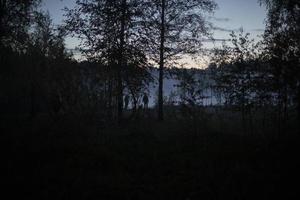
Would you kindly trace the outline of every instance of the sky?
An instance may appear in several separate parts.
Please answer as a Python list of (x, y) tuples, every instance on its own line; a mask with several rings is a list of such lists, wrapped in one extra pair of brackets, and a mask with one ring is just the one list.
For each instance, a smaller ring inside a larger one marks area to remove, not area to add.
[[(237, 30), (242, 27), (245, 32), (249, 32), (251, 34), (252, 38), (257, 39), (257, 35), (262, 34), (265, 26), (266, 11), (264, 7), (260, 6), (257, 0), (215, 0), (218, 6), (213, 15), (208, 16), (208, 20), (213, 23), (215, 29), (213, 33), (215, 39), (228, 39), (231, 30)], [(65, 7), (72, 8), (75, 4), (75, 0), (43, 0), (42, 4), (42, 8), (49, 11), (49, 12), (54, 24), (61, 24), (63, 21), (63, 16), (64, 12), (62, 9)], [(66, 44), (67, 48), (73, 49), (80, 43), (74, 38), (66, 38)], [(202, 62), (195, 62), (189, 59), (187, 59), (190, 66), (201, 65), (206, 64)], [(204, 47), (207, 48), (211, 48), (218, 45), (218, 43), (205, 42)]]

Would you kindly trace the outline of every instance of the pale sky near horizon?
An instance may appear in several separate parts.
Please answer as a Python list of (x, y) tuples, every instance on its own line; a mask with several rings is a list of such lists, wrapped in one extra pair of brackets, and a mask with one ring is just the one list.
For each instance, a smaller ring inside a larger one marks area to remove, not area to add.
[[(213, 31), (214, 38), (219, 39), (228, 39), (231, 30), (236, 30), (243, 27), (244, 31), (250, 33), (253, 38), (258, 38), (255, 36), (262, 34), (265, 26), (266, 11), (265, 8), (260, 6), (257, 0), (214, 0), (218, 4), (218, 8), (215, 12), (209, 19), (214, 25), (217, 29)], [(75, 4), (75, 0), (43, 0), (42, 7), (44, 10), (48, 10), (52, 19), (54, 24), (61, 24), (63, 20), (63, 15), (64, 13), (62, 9), (65, 7), (72, 8)], [(78, 44), (77, 39), (73, 38), (67, 38), (66, 43), (67, 48), (74, 49)], [(211, 48), (215, 45), (211, 42), (206, 42), (203, 46), (207, 48)], [(187, 61), (191, 63), (188, 65), (202, 65), (197, 62)]]

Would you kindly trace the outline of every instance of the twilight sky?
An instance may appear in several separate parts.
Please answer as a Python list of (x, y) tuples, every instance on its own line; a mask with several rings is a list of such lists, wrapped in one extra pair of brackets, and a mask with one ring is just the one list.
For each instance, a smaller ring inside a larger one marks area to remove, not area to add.
[[(209, 19), (217, 28), (214, 31), (214, 37), (217, 39), (225, 39), (229, 37), (230, 30), (234, 30), (238, 29), (242, 27), (247, 32), (251, 33), (253, 38), (262, 33), (264, 29), (264, 22), (266, 15), (265, 8), (260, 6), (257, 0), (214, 0), (218, 4), (218, 8), (215, 12)], [(63, 19), (63, 12), (62, 10), (65, 6), (70, 8), (74, 6), (76, 0), (43, 0), (42, 4), (42, 8), (49, 11), (54, 24), (61, 24)], [(66, 41), (67, 48), (75, 48), (78, 43), (77, 39), (72, 38), (68, 38)], [(215, 45), (212, 43), (205, 43), (205, 47), (209, 48)]]

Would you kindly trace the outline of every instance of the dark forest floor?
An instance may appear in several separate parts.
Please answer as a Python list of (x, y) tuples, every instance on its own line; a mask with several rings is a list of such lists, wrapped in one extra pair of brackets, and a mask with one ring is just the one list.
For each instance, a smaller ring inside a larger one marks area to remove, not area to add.
[(268, 138), (255, 135), (245, 135), (233, 133), (204, 130), (194, 135), (180, 123), (167, 121), (159, 124), (153, 120), (143, 120), (133, 123), (129, 122), (120, 127), (114, 126), (109, 128), (101, 127), (91, 124), (85, 124), (75, 120), (62, 120), (54, 122), (44, 117), (33, 120), (11, 118), (2, 118), (1, 123), (4, 160), (2, 164), (4, 174), (1, 182), (12, 198), (16, 195), (26, 198), (53, 199), (158, 199), (190, 200), (197, 199), (272, 199), (276, 198), (291, 199), (299, 193), (299, 181), (298, 177), (300, 144), (299, 135), (291, 133), (282, 134), (280, 137)]

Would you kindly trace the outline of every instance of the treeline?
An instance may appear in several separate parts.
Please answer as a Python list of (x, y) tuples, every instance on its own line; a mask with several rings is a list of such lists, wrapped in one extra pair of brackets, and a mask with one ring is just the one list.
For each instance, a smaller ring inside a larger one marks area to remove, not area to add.
[[(132, 98), (133, 114), (138, 110), (138, 103), (155, 78), (151, 76), (150, 68), (157, 65), (159, 72), (158, 78), (157, 109), (156, 119), (164, 120), (164, 107), (172, 104), (174, 97), (164, 98), (163, 87), (163, 78), (167, 75), (164, 68), (174, 66), (182, 56), (195, 55), (201, 51), (203, 37), (210, 35), (211, 26), (205, 19), (204, 13), (212, 12), (217, 6), (212, 0), (160, 0), (154, 1), (140, 0), (128, 1), (124, 0), (108, 1), (78, 0), (74, 8), (65, 10), (65, 23), (60, 26), (53, 26), (49, 14), (40, 10), (40, 0), (22, 1), (1, 0), (1, 27), (0, 31), (1, 71), (0, 77), (1, 97), (1, 113), (10, 113), (27, 115), (33, 118), (39, 113), (47, 113), (55, 118), (60, 115), (70, 115), (85, 118), (99, 118), (108, 122), (121, 122), (123, 118), (124, 96), (128, 95)], [(261, 41), (257, 43), (250, 39), (246, 32), (231, 33), (232, 41), (213, 51), (211, 64), (208, 69), (210, 84), (203, 81), (203, 76), (199, 76), (192, 70), (171, 70), (179, 81), (177, 94), (184, 111), (181, 118), (192, 118), (195, 124), (204, 111), (201, 107), (205, 98), (204, 91), (209, 88), (220, 101), (223, 107), (239, 111), (247, 131), (259, 114), (263, 122), (273, 117), (282, 131), (290, 117), (298, 116), (300, 121), (299, 38), (300, 17), (299, 4), (296, 0), (282, 1), (261, 1), (268, 9), (266, 30)], [(67, 35), (80, 38), (80, 50), (86, 61), (81, 62), (75, 61), (65, 47), (64, 39)]]
[(300, 80), (299, 49), (300, 39), (299, 35), (300, 21), (300, 5), (298, 1), (291, 0), (287, 1), (259, 1), (265, 5), (268, 11), (266, 22), (266, 29), (260, 42), (256, 43), (249, 39), (249, 35), (241, 33), (237, 34), (231, 34), (232, 38), (230, 47), (225, 45), (215, 53), (215, 66), (220, 70), (215, 74), (220, 85), (217, 89), (222, 91), (225, 95), (226, 102), (237, 107), (242, 111), (243, 120), (247, 114), (251, 122), (259, 115), (253, 115), (257, 110), (262, 112), (262, 122), (273, 120), (273, 125), (278, 127), (279, 132), (283, 132), (289, 128), (290, 124), (287, 123), (294, 119), (298, 119), (298, 124), (300, 124)]
[[(208, 97), (207, 90), (211, 90), (210, 91), (224, 110), (230, 110), (240, 114), (243, 131), (252, 133), (267, 129), (272, 132), (284, 133), (290, 129), (299, 130), (299, 127), (295, 127), (295, 119), (300, 120), (300, 85), (299, 74), (300, 70), (299, 61), (299, 29), (300, 25), (299, 12), (299, 2), (290, 0), (285, 2), (273, 1), (259, 1), (268, 8), (268, 15), (266, 23), (266, 28), (261, 41), (257, 42), (250, 38), (250, 34), (243, 31), (242, 29), (238, 32), (232, 32), (230, 42), (224, 43), (221, 48), (217, 48), (212, 51), (211, 58), (211, 62), (205, 73), (210, 81), (205, 81), (205, 76), (201, 76), (194, 70), (179, 70), (175, 74), (180, 83), (176, 86), (179, 88), (179, 103), (184, 105), (190, 117), (199, 119), (193, 119), (195, 126), (199, 121), (202, 115), (197, 113), (205, 113), (200, 108), (203, 104), (204, 100)], [(263, 124), (257, 128), (253, 128), (259, 124)]]
[[(102, 60), (92, 59), (82, 62), (78, 62), (72, 58), (72, 54), (66, 49), (64, 41), (66, 34), (66, 28), (63, 26), (54, 26), (48, 14), (40, 9), (40, 1), (1, 1), (1, 104), (1, 114), (27, 116), (33, 118), (38, 114), (47, 114), (55, 118), (61, 115), (74, 115), (84, 117), (91, 117), (98, 115), (108, 121), (116, 118), (116, 105), (118, 104), (117, 93), (117, 83), (116, 68), (118, 67), (116, 63), (109, 64)], [(126, 87), (132, 96), (136, 98), (144, 91), (145, 87), (151, 79), (150, 75), (146, 70), (148, 66), (145, 60), (145, 56), (136, 52), (129, 55), (133, 58), (127, 63), (128, 69), (122, 72), (123, 87)]]
[(1, 113), (12, 114), (29, 114), (32, 118), (39, 112), (53, 111), (58, 109), (58, 99), (60, 91), (58, 91), (63, 89), (63, 85), (71, 85), (67, 83), (76, 71), (76, 63), (71, 59), (71, 55), (66, 52), (64, 41), (64, 36), (59, 27), (54, 27), (48, 14), (38, 10), (40, 1), (1, 1), (1, 42), (0, 46), (1, 52), (1, 79)]
[[(194, 54), (200, 50), (201, 36), (208, 35), (209, 25), (200, 11), (211, 12), (217, 6), (212, 0), (190, 1), (128, 1), (124, 0), (112, 1), (77, 1), (74, 8), (66, 9), (65, 23), (59, 27), (54, 27), (48, 14), (39, 10), (40, 0), (24, 1), (1, 1), (1, 63), (4, 67), (1, 76), (1, 80), (3, 88), (1, 96), (3, 108), (10, 112), (14, 109), (20, 113), (22, 109), (34, 116), (41, 110), (57, 113), (62, 112), (66, 113), (83, 111), (87, 113), (102, 112), (109, 121), (121, 121), (123, 114), (123, 98), (125, 90), (129, 93), (134, 101), (135, 109), (138, 99), (145, 92), (147, 86), (152, 79), (147, 69), (151, 65), (159, 65), (158, 119), (163, 120), (163, 74), (165, 66), (172, 65), (175, 60), (186, 54)], [(82, 42), (80, 48), (82, 54), (87, 58), (87, 62), (77, 63), (65, 49), (64, 38), (67, 34), (78, 37)], [(100, 109), (88, 108), (84, 106), (93, 107), (98, 106)]]
[[(275, 64), (273, 59), (279, 59), (269, 51), (270, 45), (264, 40), (257, 42), (250, 38), (250, 34), (245, 32), (241, 29), (238, 33), (232, 32), (230, 42), (224, 43), (221, 48), (217, 48), (212, 51), (212, 59), (209, 67), (204, 70), (194, 69), (181, 69), (173, 70), (172, 74), (178, 80), (179, 84), (175, 85), (177, 89), (174, 95), (177, 97), (172, 105), (181, 105), (191, 118), (195, 118), (195, 125), (205, 113), (203, 106), (207, 106), (207, 98), (214, 102), (209, 105), (215, 107), (214, 114), (217, 114), (219, 108), (222, 108), (222, 112), (231, 111), (228, 116), (236, 114), (241, 118), (240, 122), (244, 132), (248, 133), (258, 132), (257, 129), (265, 131), (270, 130), (282, 133), (288, 129), (292, 121), (299, 120), (299, 87), (298, 68), (292, 65), (297, 63), (284, 62), (279, 65)], [(267, 33), (263, 37), (270, 37)], [(239, 121), (239, 118), (235, 118), (235, 122)]]

